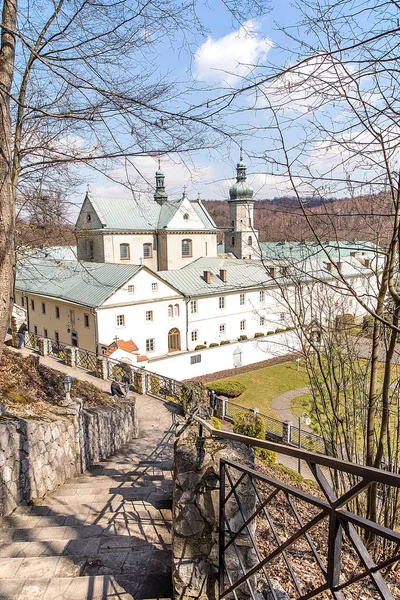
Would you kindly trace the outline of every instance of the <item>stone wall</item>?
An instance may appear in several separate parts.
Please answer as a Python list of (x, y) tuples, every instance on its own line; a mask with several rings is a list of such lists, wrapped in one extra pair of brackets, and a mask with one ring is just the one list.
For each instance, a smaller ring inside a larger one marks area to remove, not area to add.
[(28, 503), (35, 498), (41, 498), (48, 492), (53, 490), (75, 475), (83, 472), (94, 463), (112, 454), (132, 438), (138, 437), (138, 428), (135, 401), (129, 400), (118, 405), (84, 409), (80, 401), (72, 403), (66, 407), (56, 407), (44, 419), (25, 419), (8, 417), (4, 414), (0, 416), (0, 515), (7, 515), (19, 505)]
[[(173, 528), (172, 549), (173, 553), (173, 578), (175, 598), (180, 600), (205, 599), (212, 600), (218, 598), (218, 534), (219, 498), (219, 465), (221, 457), (254, 469), (254, 451), (242, 444), (209, 438), (197, 438), (198, 426), (193, 425), (182, 434), (175, 443), (174, 465)], [(243, 503), (242, 508), (245, 515), (250, 516), (254, 509), (256, 500), (253, 488), (246, 478), (238, 490)], [(248, 533), (240, 535), (240, 545), (241, 559), (249, 570), (255, 563), (256, 557)], [(233, 497), (227, 504), (226, 512), (232, 531), (236, 531), (244, 523), (236, 502)], [(226, 557), (235, 579), (241, 574), (240, 564), (232, 546)], [(240, 590), (238, 594), (247, 597), (246, 590)], [(250, 527), (255, 533), (255, 520)], [(234, 482), (237, 478), (233, 475)]]

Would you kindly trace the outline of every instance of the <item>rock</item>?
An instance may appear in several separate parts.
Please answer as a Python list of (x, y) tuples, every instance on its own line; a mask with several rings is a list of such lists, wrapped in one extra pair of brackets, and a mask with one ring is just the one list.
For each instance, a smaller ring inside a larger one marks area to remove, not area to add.
[(201, 535), (204, 529), (205, 523), (201, 516), (198, 508), (192, 504), (184, 506), (184, 507), (176, 519), (175, 524), (175, 530), (177, 534), (186, 537), (193, 536), (197, 536)]

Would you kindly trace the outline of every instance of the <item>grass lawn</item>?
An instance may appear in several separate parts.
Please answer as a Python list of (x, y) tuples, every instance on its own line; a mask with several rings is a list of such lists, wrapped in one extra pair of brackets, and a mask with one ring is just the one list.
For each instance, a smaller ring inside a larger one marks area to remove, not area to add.
[(310, 394), (303, 394), (305, 395), (298, 396), (291, 400), (290, 405), (290, 409), (293, 414), (298, 418), (300, 416), (305, 412), (309, 411), (310, 404), (313, 400), (313, 396)]
[[(268, 416), (276, 418), (275, 414), (271, 407), (272, 400), (277, 396), (289, 390), (305, 387), (308, 382), (306, 371), (300, 364), (299, 372), (294, 361), (268, 367), (225, 379), (222, 381), (238, 381), (244, 385), (246, 389), (239, 397), (232, 399), (232, 402), (242, 405), (249, 408), (258, 407), (260, 412)], [(212, 386), (212, 382), (208, 384)]]

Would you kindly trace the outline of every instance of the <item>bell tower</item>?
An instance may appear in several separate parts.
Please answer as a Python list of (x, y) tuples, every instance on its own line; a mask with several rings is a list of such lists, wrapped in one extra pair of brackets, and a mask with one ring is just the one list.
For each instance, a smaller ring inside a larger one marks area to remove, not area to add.
[(259, 257), (258, 236), (258, 232), (254, 227), (254, 208), (253, 191), (247, 182), (246, 165), (243, 160), (242, 147), (240, 150), (240, 158), (236, 168), (237, 172), (236, 183), (232, 185), (229, 191), (230, 200), (228, 199), (230, 220), (230, 227), (226, 230), (224, 235), (225, 241), (225, 252), (230, 252), (240, 259), (251, 259)]
[(161, 169), (160, 158), (158, 161), (158, 169), (155, 174), (156, 178), (156, 188), (154, 198), (157, 203), (162, 204), (168, 200), (168, 195), (165, 188), (165, 177), (163, 172)]

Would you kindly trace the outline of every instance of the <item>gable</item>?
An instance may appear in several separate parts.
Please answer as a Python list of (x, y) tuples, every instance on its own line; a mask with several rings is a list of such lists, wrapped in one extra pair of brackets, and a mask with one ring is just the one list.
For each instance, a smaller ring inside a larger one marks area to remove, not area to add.
[[(142, 267), (135, 275), (128, 280), (103, 303), (103, 306), (118, 304), (125, 304), (160, 300), (164, 298), (176, 297), (177, 299), (183, 295), (179, 292), (168, 282), (159, 277), (149, 269)], [(157, 288), (154, 292), (151, 285), (157, 283)], [(133, 290), (129, 290), (130, 286), (133, 286)]]
[(185, 197), (178, 208), (175, 213), (169, 221), (166, 228), (168, 230), (196, 230), (203, 231), (207, 229), (207, 228), (199, 216), (193, 204)]
[(77, 220), (76, 225), (77, 229), (88, 229), (86, 230), (95, 229), (99, 229), (103, 226), (100, 218), (88, 196), (86, 195)]

